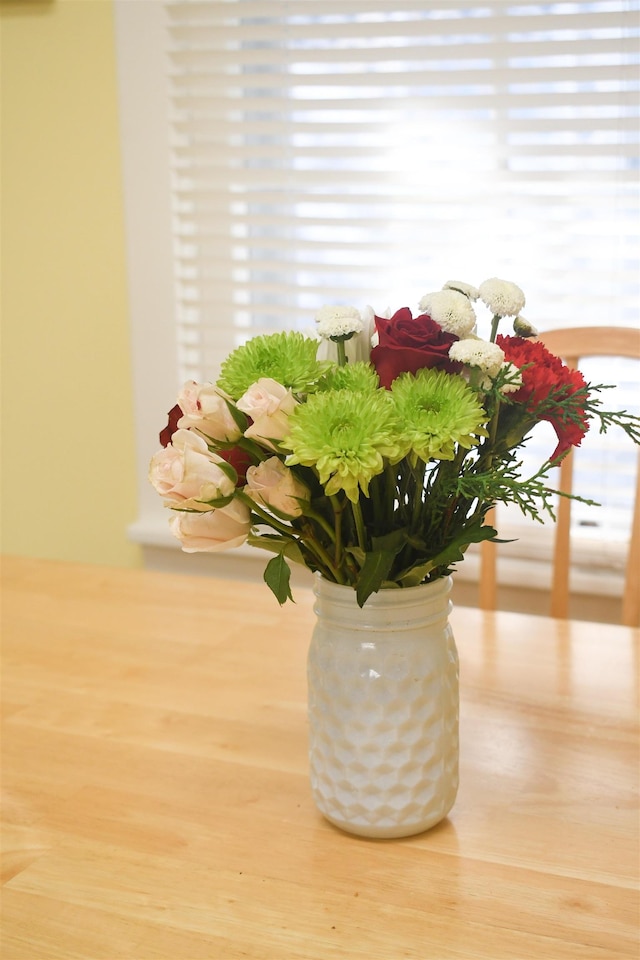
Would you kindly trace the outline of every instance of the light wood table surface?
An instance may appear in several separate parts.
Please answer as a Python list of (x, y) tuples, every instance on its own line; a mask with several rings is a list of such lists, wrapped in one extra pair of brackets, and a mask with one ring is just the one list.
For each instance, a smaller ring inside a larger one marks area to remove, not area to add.
[(606, 960), (639, 957), (638, 632), (627, 628), (457, 608), (451, 616), (461, 661), (461, 782), (458, 800), (448, 820), (428, 833), (398, 842), (352, 838), (329, 825), (312, 806), (307, 777), (305, 658), (313, 622), (311, 593), (298, 589), (295, 604), (280, 609), (266, 586), (223, 580), (4, 557), (2, 598), (4, 735), (2, 740), (3, 844), (2, 960), (153, 960), (236, 960), (326, 960), (444, 960), (448, 958)]

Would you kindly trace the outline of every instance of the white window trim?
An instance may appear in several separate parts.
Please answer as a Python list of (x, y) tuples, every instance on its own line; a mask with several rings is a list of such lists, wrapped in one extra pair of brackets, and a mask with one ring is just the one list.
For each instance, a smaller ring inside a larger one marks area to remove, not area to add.
[(167, 512), (147, 479), (149, 459), (158, 448), (158, 433), (162, 427), (167, 400), (178, 388), (175, 359), (176, 339), (170, 197), (169, 146), (168, 138), (165, 48), (165, 11), (163, 3), (114, 0), (114, 12), (120, 109), (120, 123), (132, 353), (138, 507), (138, 516), (127, 532), (135, 543), (174, 546), (173, 540), (167, 528)]
[[(138, 517), (128, 528), (129, 539), (142, 545), (145, 560), (164, 553), (163, 565), (175, 570), (228, 571), (229, 563), (238, 576), (260, 576), (265, 563), (263, 551), (244, 546), (221, 556), (202, 555), (186, 559), (168, 528), (168, 512), (147, 480), (149, 459), (158, 448), (158, 434), (165, 422), (168, 400), (179, 388), (175, 357), (177, 341), (170, 185), (166, 65), (164, 56), (165, 8), (161, 0), (114, 0), (115, 35), (120, 106), (120, 122), (132, 355), (138, 506)], [(518, 542), (499, 545), (499, 581), (503, 585), (548, 589), (550, 578), (551, 535), (547, 526), (536, 530), (524, 558)], [(614, 596), (621, 592), (623, 559), (621, 551), (612, 568), (605, 569), (589, 562), (589, 554), (596, 555), (601, 548), (595, 541), (591, 552), (587, 540), (581, 552), (587, 563), (574, 571), (573, 588), (579, 593)], [(470, 582), (478, 580), (478, 559), (473, 550), (457, 570), (456, 578)], [(509, 530), (500, 529), (500, 536), (509, 538)]]

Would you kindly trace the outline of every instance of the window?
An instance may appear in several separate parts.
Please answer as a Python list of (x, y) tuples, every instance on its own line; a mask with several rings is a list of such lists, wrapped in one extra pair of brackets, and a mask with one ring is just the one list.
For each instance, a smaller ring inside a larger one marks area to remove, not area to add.
[[(184, 379), (214, 379), (222, 359), (237, 343), (258, 332), (312, 328), (316, 308), (328, 302), (385, 308), (415, 305), (422, 294), (455, 277), (476, 284), (493, 274), (516, 281), (527, 293), (526, 317), (540, 329), (573, 324), (637, 324), (639, 246), (638, 185), (638, 0), (545, 3), (401, 0), (393, 4), (379, 0), (162, 0), (141, 4), (116, 0), (140, 449), (141, 513), (136, 535), (148, 539), (167, 520), (146, 483), (146, 464), (155, 447), (159, 415)], [(605, 439), (616, 468), (616, 481), (593, 495), (604, 502), (606, 543), (612, 522), (623, 540), (628, 526), (632, 458), (621, 458), (618, 436)], [(637, 403), (637, 373), (630, 363), (619, 368), (602, 363), (589, 373), (590, 380), (622, 383), (615, 402)], [(594, 523), (577, 510), (576, 524)], [(593, 480), (588, 462), (577, 470)], [(505, 521), (521, 530), (519, 516)]]

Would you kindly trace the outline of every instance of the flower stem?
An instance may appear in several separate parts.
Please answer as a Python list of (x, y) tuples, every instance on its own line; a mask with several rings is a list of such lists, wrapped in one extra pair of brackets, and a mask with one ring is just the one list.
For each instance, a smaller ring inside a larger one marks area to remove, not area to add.
[(305, 505), (304, 510), (304, 516), (316, 522), (328, 536), (332, 543), (335, 541), (336, 535), (334, 530), (323, 515)]
[(384, 479), (384, 474), (374, 477), (371, 486), (372, 511), (374, 524), (374, 531), (377, 536), (383, 528), (384, 522), (384, 509), (383, 496), (384, 488), (380, 484)]
[(334, 493), (330, 498), (334, 513), (334, 531), (333, 535), (334, 543), (334, 551), (335, 563), (338, 568), (342, 562), (342, 514), (344, 509), (344, 505)]
[(352, 510), (355, 523), (359, 547), (366, 552), (366, 536), (362, 513), (360, 502), (357, 500), (356, 502), (352, 502)]
[(481, 458), (478, 461), (478, 467), (481, 463), (483, 469), (490, 470), (493, 464), (495, 453), (496, 440), (497, 436), (499, 415), (501, 407), (500, 400), (497, 399), (495, 409), (489, 427), (489, 436), (487, 440), (488, 452), (485, 459)]
[(494, 315), (492, 321), (491, 331), (490, 338), (490, 342), (495, 342), (498, 328), (501, 317), (498, 315)]
[(289, 536), (293, 539), (297, 539), (295, 529), (281, 521), (265, 510), (254, 500), (241, 490), (237, 489), (235, 495), (239, 499), (249, 507), (251, 511), (257, 515), (274, 529)]
[(246, 503), (257, 516), (273, 528), (304, 547), (316, 556), (323, 566), (327, 569), (338, 583), (346, 582), (340, 571), (321, 543), (317, 541), (311, 530), (299, 531), (294, 528), (283, 523), (263, 509), (248, 496), (241, 491), (237, 491), (236, 495), (241, 501)]
[(393, 467), (387, 463), (385, 467), (385, 473), (386, 483), (384, 488), (386, 495), (386, 524), (391, 525), (396, 508), (397, 484), (397, 467)]
[(423, 505), (423, 494), (427, 464), (423, 461), (421, 461), (422, 464), (420, 472), (416, 477), (415, 488), (413, 492), (413, 505), (411, 521), (411, 530), (413, 531), (417, 529), (419, 525), (419, 521)]
[(313, 553), (330, 572), (337, 583), (344, 584), (345, 579), (340, 570), (338, 565), (335, 564), (323, 546), (312, 536), (300, 536), (301, 542)]
[(336, 341), (338, 360), (338, 366), (342, 367), (347, 364), (347, 359), (346, 354), (345, 343), (344, 339), (337, 339)]

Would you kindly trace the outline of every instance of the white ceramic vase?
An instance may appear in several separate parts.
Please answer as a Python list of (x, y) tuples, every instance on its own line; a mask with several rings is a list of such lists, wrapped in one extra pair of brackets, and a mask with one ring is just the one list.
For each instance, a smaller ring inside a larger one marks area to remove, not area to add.
[(308, 656), (308, 697), (310, 772), (312, 793), (317, 807), (328, 820), (349, 833), (375, 838), (396, 838), (423, 832), (444, 819), (454, 804), (458, 783), (458, 657), (449, 621), (451, 580), (447, 578), (411, 588), (381, 590), (369, 598), (362, 609), (357, 605), (355, 590), (315, 577), (316, 621)]

